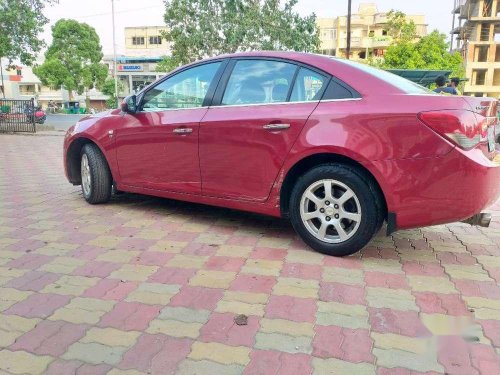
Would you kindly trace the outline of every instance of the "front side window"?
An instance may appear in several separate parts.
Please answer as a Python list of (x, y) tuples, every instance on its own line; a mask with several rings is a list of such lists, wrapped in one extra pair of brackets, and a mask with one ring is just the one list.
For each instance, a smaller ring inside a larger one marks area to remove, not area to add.
[(297, 76), (292, 93), (290, 100), (292, 102), (316, 101), (321, 99), (320, 96), (323, 91), (327, 81), (327, 79), (325, 76), (305, 68), (301, 68)]
[(145, 93), (142, 105), (143, 111), (149, 112), (166, 110), (170, 109), (193, 108), (201, 107), (210, 86), (222, 62), (214, 62), (191, 68), (181, 72), (163, 81)]
[(296, 65), (289, 63), (279, 61), (259, 60), (241, 60), (236, 63), (229, 79), (222, 101), (222, 105), (235, 105), (262, 104), (286, 102), (296, 69)]

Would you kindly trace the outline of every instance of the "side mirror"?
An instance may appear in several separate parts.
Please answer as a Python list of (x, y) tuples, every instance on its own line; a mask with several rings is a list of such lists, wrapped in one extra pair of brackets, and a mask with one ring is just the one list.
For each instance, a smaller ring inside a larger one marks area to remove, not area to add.
[(136, 95), (132, 95), (128, 96), (122, 101), (121, 106), (121, 110), (126, 113), (133, 114), (137, 112), (137, 110)]

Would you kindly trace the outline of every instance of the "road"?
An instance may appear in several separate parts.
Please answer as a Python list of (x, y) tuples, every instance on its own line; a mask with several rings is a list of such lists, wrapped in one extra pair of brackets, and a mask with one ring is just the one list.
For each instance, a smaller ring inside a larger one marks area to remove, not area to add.
[(47, 119), (44, 125), (54, 126), (56, 130), (65, 131), (71, 126), (75, 124), (79, 119), (86, 115), (68, 114), (70, 115), (62, 114), (47, 114)]

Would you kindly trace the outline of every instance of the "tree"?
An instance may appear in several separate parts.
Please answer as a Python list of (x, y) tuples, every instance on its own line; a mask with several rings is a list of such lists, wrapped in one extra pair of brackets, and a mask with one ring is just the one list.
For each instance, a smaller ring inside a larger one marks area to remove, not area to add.
[(387, 29), (388, 35), (392, 37), (395, 43), (407, 42), (411, 42), (415, 41), (418, 37), (417, 30), (416, 26), (413, 20), (407, 20), (405, 13), (400, 11), (392, 10), (386, 14), (388, 20), (387, 25)]
[[(2, 58), (7, 58), (9, 66), (15, 59), (26, 65), (31, 66), (35, 59), (37, 54), (44, 45), (44, 41), (38, 38), (39, 33), (43, 31), (43, 27), (49, 20), (43, 15), (43, 11), (46, 4), (50, 4), (55, 2), (55, 0), (0, 0), (0, 67)], [(3, 82), (3, 76), (0, 71), (2, 78), (2, 87), (4, 87)]]
[(94, 28), (84, 23), (80, 23), (74, 20), (60, 19), (52, 28), (52, 43), (46, 52), (44, 63), (34, 69), (34, 73), (38, 76), (43, 84), (55, 88), (63, 87), (69, 91), (69, 97), (73, 100), (73, 92), (86, 93), (86, 105), (89, 109), (90, 102), (88, 90), (103, 84), (108, 74), (108, 67), (100, 62), (103, 56), (99, 38)]
[(452, 76), (460, 77), (464, 75), (464, 68), (462, 56), (457, 52), (451, 54), (448, 52), (449, 46), (446, 41), (446, 35), (442, 34), (435, 30), (428, 35), (423, 37), (419, 37), (416, 31), (416, 27), (413, 21), (408, 21), (404, 13), (397, 11), (392, 11), (388, 13), (388, 33), (393, 39), (392, 44), (388, 47), (381, 65), (383, 68), (404, 69), (452, 70)]
[(166, 56), (155, 66), (155, 71), (158, 72), (164, 73), (169, 72), (181, 65), (181, 63), (171, 56)]
[(168, 30), (164, 33), (164, 37), (173, 43), (172, 57), (176, 63), (183, 64), (207, 57), (240, 51), (264, 49), (269, 50), (289, 50), (311, 52), (316, 51), (319, 45), (319, 38), (315, 22), (316, 18), (314, 14), (302, 18), (293, 8), (299, 0), (165, 0), (166, 11), (164, 17)]
[[(117, 108), (118, 106), (118, 100), (115, 94), (115, 81), (113, 78), (109, 77), (99, 86), (99, 88), (103, 94), (109, 96), (109, 97), (106, 102), (106, 106), (109, 108)], [(119, 79), (118, 82), (118, 92), (119, 92), (123, 91), (124, 87), (124, 85)]]

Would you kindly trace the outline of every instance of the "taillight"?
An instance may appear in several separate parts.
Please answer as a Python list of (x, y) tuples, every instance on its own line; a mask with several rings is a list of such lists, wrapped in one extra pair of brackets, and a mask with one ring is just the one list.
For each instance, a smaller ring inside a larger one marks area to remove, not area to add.
[(488, 131), (488, 127), (496, 124), (496, 118), (486, 117), (474, 112), (465, 110), (445, 110), (439, 111), (422, 112), (418, 114), (418, 118), (426, 125), (435, 131), (463, 149), (468, 150), (476, 147), (479, 143), (487, 141)]

